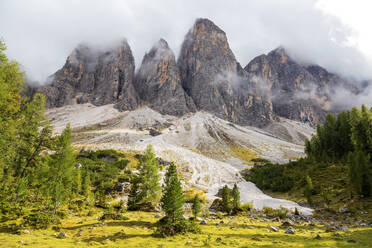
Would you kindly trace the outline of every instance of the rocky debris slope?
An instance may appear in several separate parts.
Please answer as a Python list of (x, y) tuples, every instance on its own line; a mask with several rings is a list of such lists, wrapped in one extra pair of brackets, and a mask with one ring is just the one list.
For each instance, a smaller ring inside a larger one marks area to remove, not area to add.
[[(168, 115), (163, 115), (147, 107), (131, 111), (120, 112), (111, 105), (96, 107), (90, 104), (79, 104), (48, 110), (47, 113), (57, 133), (62, 131), (62, 127), (67, 123), (71, 123), (74, 133), (74, 144), (79, 147), (84, 147), (88, 149), (114, 149), (128, 151), (143, 151), (148, 144), (152, 144), (157, 155), (166, 161), (172, 161), (176, 163), (183, 180), (185, 188), (195, 188), (204, 191), (210, 199), (214, 199), (219, 189), (226, 184), (232, 187), (235, 182), (239, 185), (241, 192), (241, 198), (243, 202), (252, 202), (258, 209), (267, 206), (278, 208), (282, 206), (290, 209), (298, 208), (305, 214), (311, 213), (310, 209), (300, 207), (296, 203), (284, 200), (272, 198), (264, 194), (253, 184), (245, 181), (240, 175), (240, 170), (246, 168), (248, 164), (232, 153), (230, 149), (231, 145), (253, 151), (261, 157), (267, 158), (279, 162), (286, 162), (289, 158), (303, 156), (303, 146), (294, 144), (278, 138), (263, 130), (251, 127), (242, 127), (223, 120), (205, 112), (190, 113), (180, 118)], [(151, 130), (157, 130), (157, 136), (151, 135)], [(294, 122), (292, 128), (297, 126)]]
[(106, 49), (95, 49), (85, 45), (79, 45), (67, 59), (65, 65), (48, 79), (52, 82), (48, 85), (40, 88), (39, 91), (47, 96), (47, 107), (59, 107), (78, 103), (79, 104), (89, 102), (97, 106), (114, 103), (116, 104), (118, 109), (123, 110), (135, 109), (138, 105), (138, 97), (133, 85), (134, 71), (134, 59), (128, 43), (125, 40), (114, 46)]
[(136, 76), (134, 85), (141, 99), (151, 108), (163, 114), (168, 114), (177, 116), (181, 116), (189, 112), (195, 112), (196, 109), (193, 101), (185, 92), (181, 84), (181, 79), (174, 55), (165, 40), (160, 39), (144, 57), (140, 68)]
[(178, 62), (183, 87), (194, 101), (198, 110), (203, 110), (212, 113), (220, 118), (240, 124), (247, 125), (263, 126), (273, 120), (272, 106), (270, 100), (266, 98), (264, 94), (258, 94), (254, 81), (253, 83), (237, 61), (229, 46), (225, 32), (208, 19), (198, 19), (195, 23), (193, 27), (186, 36), (182, 46)]

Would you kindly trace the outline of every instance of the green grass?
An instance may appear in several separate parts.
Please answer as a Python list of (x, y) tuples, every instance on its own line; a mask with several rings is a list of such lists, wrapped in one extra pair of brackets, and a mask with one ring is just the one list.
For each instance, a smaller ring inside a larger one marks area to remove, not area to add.
[[(295, 226), (297, 233), (293, 235), (285, 234), (285, 229), (281, 229), (277, 232), (270, 232), (270, 225), (280, 226), (280, 222), (263, 222), (245, 216), (231, 217), (223, 217), (224, 224), (220, 224), (220, 220), (208, 220), (206, 225), (200, 225), (203, 233), (182, 235), (166, 238), (159, 238), (152, 236), (154, 229), (154, 223), (158, 220), (153, 217), (156, 213), (140, 212), (129, 212), (124, 215), (130, 218), (125, 221), (107, 221), (105, 226), (95, 226), (103, 222), (95, 218), (103, 213), (98, 212), (96, 216), (71, 216), (62, 221), (61, 232), (66, 232), (68, 237), (60, 240), (52, 235), (57, 232), (51, 229), (43, 230), (31, 230), (31, 234), (13, 234), (4, 229), (0, 229), (0, 247), (36, 247), (41, 248), (54, 247), (144, 247), (148, 248), (155, 247), (269, 247), (372, 247), (372, 228), (355, 228), (345, 232), (340, 232), (340, 237), (335, 237), (333, 232), (326, 233), (324, 226)], [(314, 238), (318, 234), (322, 236), (320, 240)], [(357, 243), (348, 243), (351, 238)], [(80, 230), (82, 235), (78, 236)]]

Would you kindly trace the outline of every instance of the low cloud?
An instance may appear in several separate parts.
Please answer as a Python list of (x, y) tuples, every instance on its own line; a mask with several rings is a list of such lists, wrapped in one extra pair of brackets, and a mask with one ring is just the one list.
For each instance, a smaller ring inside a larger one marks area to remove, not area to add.
[(360, 79), (371, 78), (371, 65), (363, 54), (349, 42), (355, 35), (354, 31), (344, 25), (336, 18), (326, 14), (316, 7), (317, 0), (262, 0), (242, 1), (234, 0), (227, 2), (222, 0), (188, 1), (160, 0), (156, 1), (146, 0), (128, 0), (124, 1), (114, 0), (80, 0), (49, 1), (43, 0), (2, 0), (0, 4), (0, 35), (8, 47), (8, 55), (21, 63), (32, 80), (43, 81), (62, 66), (66, 58), (79, 43), (84, 42), (100, 45), (126, 37), (133, 51), (137, 66), (141, 63), (143, 55), (162, 36), (177, 55), (185, 35), (192, 25), (196, 18), (203, 17), (211, 19), (226, 32), (230, 45), (238, 60), (243, 66), (256, 56), (282, 45), (297, 59), (306, 63), (318, 64), (333, 72)]

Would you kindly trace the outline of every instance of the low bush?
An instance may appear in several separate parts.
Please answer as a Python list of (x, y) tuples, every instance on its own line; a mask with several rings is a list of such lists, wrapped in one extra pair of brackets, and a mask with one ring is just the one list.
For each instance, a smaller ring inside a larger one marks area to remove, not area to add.
[(263, 210), (266, 216), (276, 218), (276, 217), (280, 219), (285, 219), (287, 216), (288, 210), (284, 208), (279, 209), (275, 209), (268, 207), (264, 207)]
[(249, 212), (253, 211), (254, 207), (253, 209), (253, 204), (249, 203), (242, 203), (240, 207), (243, 212)]
[(58, 215), (55, 215), (49, 211), (35, 211), (30, 214), (24, 217), (23, 220), (22, 227), (31, 227), (34, 229), (45, 229), (49, 227), (50, 225), (55, 224), (60, 224), (60, 219)]
[(161, 237), (173, 236), (177, 234), (184, 234), (188, 232), (195, 233), (200, 233), (200, 229), (196, 222), (192, 220), (182, 219), (182, 220), (175, 223), (173, 223), (166, 218), (168, 217), (164, 217), (157, 222), (157, 228), (154, 234)]

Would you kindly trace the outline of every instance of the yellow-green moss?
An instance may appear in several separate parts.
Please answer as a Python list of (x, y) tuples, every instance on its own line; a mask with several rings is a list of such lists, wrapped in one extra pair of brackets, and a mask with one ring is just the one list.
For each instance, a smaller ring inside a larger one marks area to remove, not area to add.
[(244, 161), (251, 162), (253, 161), (251, 160), (258, 157), (256, 153), (250, 149), (248, 148), (237, 146), (232, 146), (230, 147), (231, 155), (234, 157), (236, 157)]

